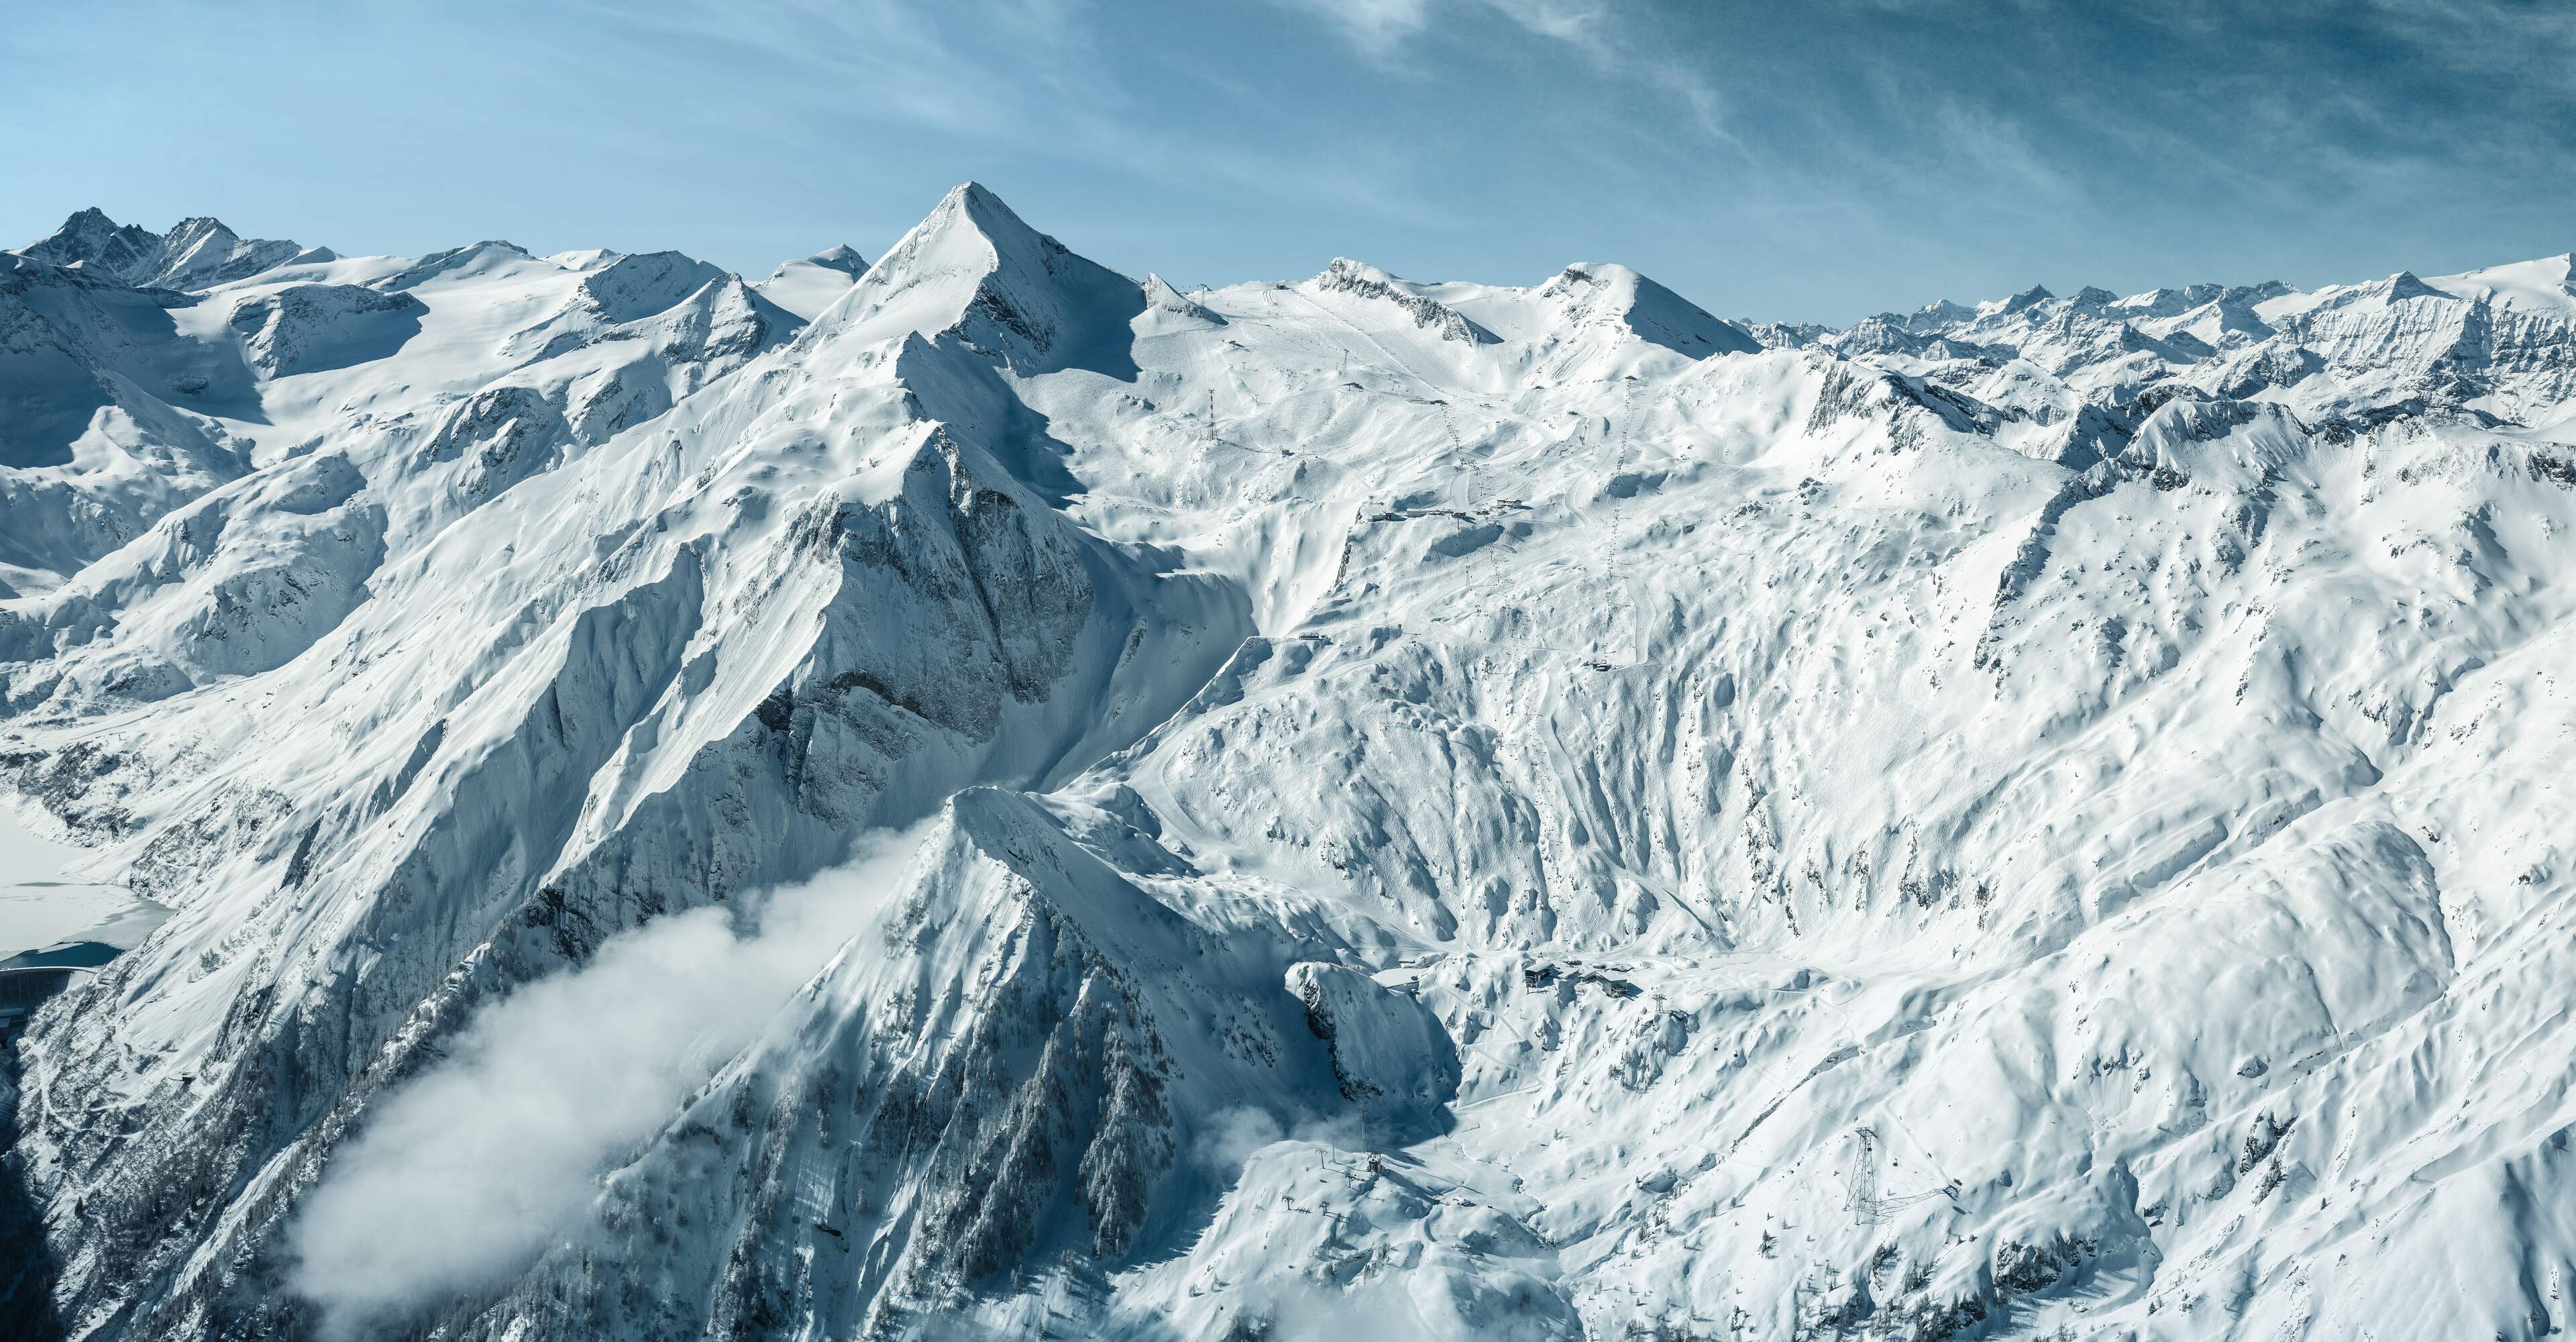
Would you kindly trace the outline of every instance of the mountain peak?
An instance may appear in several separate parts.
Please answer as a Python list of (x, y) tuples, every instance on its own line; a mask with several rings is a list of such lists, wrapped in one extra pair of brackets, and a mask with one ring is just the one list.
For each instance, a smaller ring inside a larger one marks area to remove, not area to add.
[(2430, 297), (2447, 299), (2455, 296), (2433, 287), (2409, 270), (2402, 270), (2385, 280), (2385, 298), (2389, 301)]
[[(488, 239), (421, 257), (399, 273), (373, 282), (374, 287), (390, 291), (407, 290), (438, 276), (472, 268), (533, 259), (526, 249), (503, 239)], [(602, 251), (600, 258), (613, 260), (622, 254)]]
[(1025, 261), (1065, 252), (1061, 244), (1031, 227), (996, 194), (972, 180), (952, 188), (913, 234), (962, 230), (981, 236), (1000, 258)]
[[(123, 230), (129, 227), (120, 225), (100, 207), (92, 206), (77, 211), (68, 216), (47, 240), (98, 236)], [(148, 234), (148, 230), (135, 227), (131, 231)]]
[(83, 271), (129, 285), (187, 290), (208, 288), (284, 264), (307, 250), (291, 240), (244, 239), (212, 216), (189, 217), (158, 235), (137, 225), (119, 225), (96, 205), (72, 214), (53, 235), (20, 250), (20, 254), (58, 266), (77, 266)]
[(93, 206), (72, 213), (56, 231), (56, 236), (116, 230), (120, 227), (101, 207)]
[(2054, 300), (2055, 295), (2042, 285), (2035, 284), (2029, 288), (1997, 303), (1980, 305), (1980, 312), (1989, 315), (2004, 315), (2025, 311), (2040, 304)]
[(84, 273), (98, 274), (124, 284), (145, 275), (162, 252), (162, 238), (139, 226), (119, 225), (99, 207), (94, 206), (72, 213), (54, 233), (19, 250), (20, 254), (52, 265), (81, 268)]
[(1444, 339), (1471, 345), (1494, 342), (1492, 334), (1445, 305), (1422, 294), (1397, 277), (1380, 268), (1338, 256), (1310, 283), (1317, 292), (1341, 293), (1384, 302), (1407, 314), (1416, 325)]
[(1190, 324), (1203, 325), (1226, 325), (1225, 319), (1184, 294), (1158, 274), (1149, 272), (1142, 284), (1142, 290), (1150, 311)]
[(719, 267), (675, 250), (626, 255), (582, 279), (579, 288), (590, 304), (610, 321), (624, 323), (666, 310), (706, 285), (727, 276)]
[(2576, 313), (2576, 254), (2563, 253), (2531, 260), (2504, 264), (2437, 278), (2423, 283), (2431, 288), (2457, 296), (2481, 298), (2497, 306), (2514, 310), (2542, 312), (2563, 316)]
[(1128, 321), (1146, 308), (1143, 292), (1135, 282), (1072, 253), (1058, 241), (1030, 227), (993, 192), (971, 180), (950, 190), (932, 211), (861, 277), (851, 296), (815, 325), (813, 340), (854, 338), (871, 344), (909, 331), (924, 336), (949, 335), (1022, 373), (1069, 366), (1133, 369), (1123, 353)]
[(838, 244), (804, 258), (781, 263), (765, 280), (751, 286), (761, 296), (809, 322), (851, 290), (870, 267), (869, 257), (847, 244)]
[(163, 236), (174, 245), (210, 238), (230, 238), (239, 236), (214, 216), (191, 216), (180, 221)]
[(942, 199), (942, 206), (953, 204), (982, 211), (996, 212), (1009, 218), (1014, 222), (1026, 226), (1000, 197), (980, 182), (970, 179), (951, 188)]
[(1542, 293), (1589, 297), (1582, 305), (1621, 323), (1638, 338), (1696, 359), (1716, 354), (1758, 352), (1763, 344), (1739, 326), (1715, 316), (1660, 283), (1630, 267), (1614, 263), (1584, 262), (1569, 266), (1542, 288)]
[(856, 249), (845, 243), (838, 244), (805, 258), (806, 263), (855, 275), (865, 270), (869, 260)]

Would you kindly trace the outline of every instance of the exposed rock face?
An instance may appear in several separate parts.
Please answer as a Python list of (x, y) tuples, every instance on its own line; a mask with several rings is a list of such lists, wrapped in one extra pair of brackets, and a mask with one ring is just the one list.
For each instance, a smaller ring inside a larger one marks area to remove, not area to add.
[[(2568, 1141), (2567, 741), (2576, 305), (2564, 259), (2301, 294), (2276, 286), (2024, 295), (1824, 328), (1727, 324), (1622, 267), (1585, 262), (1529, 289), (1412, 282), (1345, 260), (1310, 282), (1181, 292), (1089, 263), (969, 185), (871, 265), (830, 252), (758, 287), (677, 254), (539, 256), (493, 241), (421, 259), (284, 257), (200, 225), (163, 238), (80, 216), (0, 276), (0, 542), (0, 781), (175, 915), (141, 947), (45, 1010), (22, 1045), (0, 1226), (17, 1281), (2, 1331), (116, 1340), (321, 1337), (330, 1328), (438, 1338), (1288, 1336), (1318, 1326), (1439, 1337), (2520, 1337), (2570, 1325), (2550, 1283), (2576, 1270)], [(474, 1061), (472, 1022), (532, 984), (576, 982), (642, 935), (837, 868), (859, 835), (928, 820), (883, 915), (712, 1057), (672, 1045), (687, 1096), (579, 1171), (587, 1204), (510, 1261), (356, 1323), (294, 1260), (298, 1219), (391, 1106)]]

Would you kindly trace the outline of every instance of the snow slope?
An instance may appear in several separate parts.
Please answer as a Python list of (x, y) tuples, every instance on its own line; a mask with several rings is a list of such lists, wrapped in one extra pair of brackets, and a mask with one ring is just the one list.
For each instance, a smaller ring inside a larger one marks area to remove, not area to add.
[[(535, 256), (495, 241), (417, 260), (295, 256), (182, 293), (129, 282), (175, 245), (84, 217), (16, 261), (6, 387), (48, 410), (1, 469), (0, 775), (173, 916), (143, 946), (44, 1012), (27, 1041), (0, 1230), (26, 1246), (11, 1321), (89, 1338), (1250, 1337), (2528, 1338), (2565, 1328), (2573, 1272), (2566, 757), (2576, 463), (2576, 299), (2565, 258), (2302, 293), (2278, 285), (2020, 296), (1825, 329), (1723, 322), (1623, 266), (1581, 262), (1533, 287), (1415, 283), (1348, 259), (1307, 280), (1183, 292), (1088, 263), (970, 184), (867, 267), (816, 257), (755, 286), (676, 254)], [(670, 1056), (687, 1093), (648, 1133), (598, 1143), (595, 1198), (477, 1275), (342, 1291), (298, 1268), (299, 1218), (383, 1111), (406, 1123), (482, 1048), (478, 1011), (541, 979), (605, 990), (640, 927), (830, 872), (874, 832), (927, 822), (883, 917), (840, 945), (748, 1042)]]

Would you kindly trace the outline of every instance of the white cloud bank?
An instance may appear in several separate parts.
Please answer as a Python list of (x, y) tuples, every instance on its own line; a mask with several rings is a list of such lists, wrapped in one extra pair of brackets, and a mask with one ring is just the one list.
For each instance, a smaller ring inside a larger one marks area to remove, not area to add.
[(298, 1262), (292, 1287), (323, 1307), (325, 1336), (355, 1337), (368, 1322), (404, 1314), (423, 1302), (500, 1280), (548, 1246), (579, 1232), (606, 1162), (668, 1121), (689, 1093), (756, 1038), (763, 1024), (890, 901), (927, 825), (866, 842), (856, 862), (768, 896), (753, 935), (738, 935), (727, 909), (707, 908), (665, 918), (607, 942), (588, 966), (529, 985), (480, 1013), (440, 1062), (378, 1100), (358, 1137), (334, 1155), (291, 1233)]

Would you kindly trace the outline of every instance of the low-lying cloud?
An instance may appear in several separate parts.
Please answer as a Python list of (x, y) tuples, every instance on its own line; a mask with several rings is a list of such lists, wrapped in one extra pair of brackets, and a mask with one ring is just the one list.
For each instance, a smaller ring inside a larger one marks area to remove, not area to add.
[(335, 1154), (292, 1230), (295, 1290), (323, 1307), (326, 1336), (352, 1337), (370, 1321), (401, 1316), (425, 1302), (498, 1282), (549, 1246), (579, 1234), (606, 1163), (668, 1122), (688, 1094), (748, 1045), (788, 998), (888, 904), (927, 825), (864, 843), (859, 860), (800, 885), (778, 889), (759, 905), (757, 930), (740, 935), (728, 910), (713, 907), (668, 917), (607, 942), (588, 966), (529, 985), (478, 1014), (439, 1063), (376, 1101), (359, 1136)]
[(1256, 1152), (1282, 1141), (1316, 1142), (1344, 1149), (1365, 1149), (1368, 1141), (1359, 1115), (1347, 1112), (1297, 1118), (1287, 1127), (1270, 1110), (1257, 1106), (1238, 1106), (1219, 1110), (1202, 1122), (1191, 1152), (1207, 1169), (1230, 1181)]

